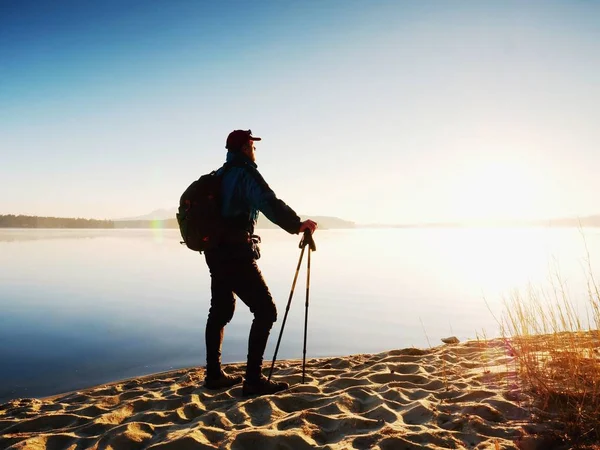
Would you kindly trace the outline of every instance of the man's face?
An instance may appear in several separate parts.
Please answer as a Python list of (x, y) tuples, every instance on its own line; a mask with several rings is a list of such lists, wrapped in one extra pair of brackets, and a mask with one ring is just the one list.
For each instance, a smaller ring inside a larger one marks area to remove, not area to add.
[(256, 147), (255, 149), (255, 146), (254, 141), (250, 140), (246, 145), (243, 150), (244, 154), (250, 158), (254, 163), (256, 159), (255, 154)]

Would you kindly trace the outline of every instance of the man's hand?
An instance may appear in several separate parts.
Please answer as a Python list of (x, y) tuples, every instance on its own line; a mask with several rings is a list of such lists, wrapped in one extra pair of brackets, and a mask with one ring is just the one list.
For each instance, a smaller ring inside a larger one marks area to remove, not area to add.
[(311, 234), (313, 234), (315, 230), (316, 230), (318, 226), (317, 223), (309, 219), (303, 222), (302, 222), (299, 230), (299, 234), (303, 233), (306, 229), (310, 230)]

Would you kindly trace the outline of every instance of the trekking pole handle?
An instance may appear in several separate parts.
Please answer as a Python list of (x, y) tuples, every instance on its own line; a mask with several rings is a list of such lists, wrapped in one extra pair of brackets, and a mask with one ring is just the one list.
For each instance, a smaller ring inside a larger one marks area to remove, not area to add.
[(304, 232), (303, 236), (299, 244), (299, 248), (302, 248), (308, 245), (311, 251), (316, 251), (316, 245), (313, 238), (312, 234), (309, 229), (305, 229)]

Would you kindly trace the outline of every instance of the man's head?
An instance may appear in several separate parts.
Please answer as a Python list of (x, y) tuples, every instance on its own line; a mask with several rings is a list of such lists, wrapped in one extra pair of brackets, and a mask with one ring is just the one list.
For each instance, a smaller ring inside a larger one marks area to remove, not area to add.
[(249, 157), (253, 161), (255, 161), (255, 157), (254, 152), (255, 148), (254, 145), (254, 141), (260, 141), (262, 138), (253, 136), (251, 130), (233, 130), (228, 136), (226, 143), (226, 147), (229, 151), (242, 153)]

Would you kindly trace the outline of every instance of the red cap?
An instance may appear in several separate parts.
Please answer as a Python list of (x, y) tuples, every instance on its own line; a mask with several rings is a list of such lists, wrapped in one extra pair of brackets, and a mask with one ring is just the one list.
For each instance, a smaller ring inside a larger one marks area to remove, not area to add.
[(260, 141), (262, 138), (252, 136), (251, 130), (234, 130), (228, 135), (225, 147), (229, 150), (239, 150), (244, 145), (250, 141)]

